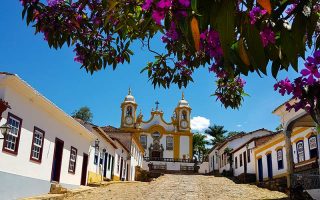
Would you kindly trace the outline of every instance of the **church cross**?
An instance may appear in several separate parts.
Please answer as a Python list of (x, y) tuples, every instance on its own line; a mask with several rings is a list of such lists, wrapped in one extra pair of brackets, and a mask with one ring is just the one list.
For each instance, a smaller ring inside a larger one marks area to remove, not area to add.
[(160, 101), (157, 101), (155, 102), (156, 106), (156, 110), (158, 110), (158, 107), (160, 103), (158, 102)]

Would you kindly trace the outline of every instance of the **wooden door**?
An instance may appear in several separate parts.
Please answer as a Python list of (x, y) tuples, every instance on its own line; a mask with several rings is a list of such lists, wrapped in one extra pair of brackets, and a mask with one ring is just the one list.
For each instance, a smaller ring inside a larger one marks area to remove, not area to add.
[(61, 140), (57, 138), (55, 140), (55, 146), (53, 160), (52, 166), (51, 181), (60, 182), (61, 169), (63, 153), (64, 141)]
[(82, 166), (81, 181), (81, 185), (86, 185), (87, 172), (88, 160), (88, 155), (84, 153), (83, 154), (83, 161)]

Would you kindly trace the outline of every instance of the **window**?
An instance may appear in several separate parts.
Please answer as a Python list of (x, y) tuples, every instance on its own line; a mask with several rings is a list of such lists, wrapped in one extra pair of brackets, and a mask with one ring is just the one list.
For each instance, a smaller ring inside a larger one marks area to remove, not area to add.
[(42, 156), (43, 147), (44, 137), (45, 132), (42, 130), (36, 127), (34, 127), (34, 131), (33, 136), (31, 148), (30, 160), (36, 161), (37, 162), (41, 162)]
[(187, 120), (187, 112), (184, 110), (183, 109), (181, 119), (183, 120)]
[(144, 149), (147, 149), (147, 136), (145, 135), (141, 135), (140, 138), (140, 142)]
[(132, 107), (130, 106), (128, 106), (126, 112), (126, 116), (132, 116)]
[(297, 150), (297, 154), (298, 162), (303, 162), (305, 160), (304, 155), (304, 142), (305, 141), (301, 140), (297, 142), (296, 146)]
[(8, 117), (7, 122), (10, 128), (10, 129), (4, 140), (3, 149), (3, 151), (5, 151), (16, 155), (18, 152), (19, 142), (21, 130), (22, 119), (10, 113), (8, 113)]
[(251, 159), (250, 156), (250, 149), (248, 149), (247, 152), (247, 159), (249, 164), (251, 160), (249, 159)]
[(237, 170), (238, 166), (238, 161), (236, 156), (235, 158), (235, 167)]
[(71, 146), (70, 155), (69, 163), (69, 167), (68, 172), (73, 173), (75, 173), (76, 165), (77, 153), (77, 149)]
[(308, 139), (309, 143), (310, 159), (312, 158), (316, 158), (318, 155), (317, 140), (316, 136), (312, 136)]
[(171, 136), (167, 136), (166, 139), (166, 150), (173, 150), (173, 137)]
[(109, 154), (109, 158), (108, 161), (109, 159), (108, 166), (108, 170), (110, 170), (111, 162), (111, 154)]
[(96, 151), (94, 157), (94, 164), (97, 165), (98, 163), (99, 153), (100, 152)]
[(242, 154), (240, 154), (240, 167), (242, 167)]
[(284, 168), (283, 163), (283, 150), (281, 149), (280, 148), (277, 152), (277, 158), (278, 166), (278, 170), (280, 170)]

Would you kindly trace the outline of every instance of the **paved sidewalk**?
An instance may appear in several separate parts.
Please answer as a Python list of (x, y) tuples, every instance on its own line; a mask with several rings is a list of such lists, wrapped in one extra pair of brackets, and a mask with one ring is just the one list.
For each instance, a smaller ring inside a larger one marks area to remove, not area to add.
[(109, 199), (120, 200), (135, 200), (133, 199), (158, 200), (162, 199), (169, 200), (207, 200), (211, 199), (218, 200), (236, 200), (259, 199), (284, 199), (288, 196), (282, 193), (261, 188), (254, 185), (244, 184), (236, 184), (227, 178), (210, 176), (196, 175), (170, 175), (165, 175), (150, 183), (136, 182), (117, 184), (112, 184), (105, 187), (99, 187), (94, 189), (79, 193), (65, 199), (72, 200), (84, 199), (93, 200), (100, 199), (105, 200)]

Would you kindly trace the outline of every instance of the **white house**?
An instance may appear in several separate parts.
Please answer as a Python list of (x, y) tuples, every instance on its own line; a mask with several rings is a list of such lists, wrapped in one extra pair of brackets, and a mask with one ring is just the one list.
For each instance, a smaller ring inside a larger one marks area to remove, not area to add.
[(256, 180), (256, 174), (255, 161), (254, 150), (268, 141), (277, 135), (279, 133), (273, 133), (273, 134), (261, 136), (258, 136), (250, 140), (237, 148), (231, 151), (231, 152), (233, 159), (233, 175), (238, 178), (241, 182), (255, 182)]
[[(225, 140), (225, 141), (216, 148), (217, 156), (217, 157), (219, 161), (219, 173), (227, 172), (230, 171), (231, 167), (230, 162), (230, 158), (227, 152), (225, 151), (231, 151), (243, 145), (247, 142), (253, 138), (272, 134), (272, 132), (268, 130), (264, 129), (260, 129), (244, 134), (238, 134)], [(234, 164), (232, 167), (234, 168)]]
[[(283, 133), (281, 133), (266, 143), (255, 150), (255, 160), (257, 168), (257, 181), (265, 181), (273, 179), (286, 178), (287, 172), (286, 149), (284, 148), (285, 142)], [(292, 134), (291, 139), (291, 143), (293, 151), (293, 155), (295, 166), (295, 172), (304, 172), (308, 171), (312, 173), (318, 174), (317, 156), (318, 152), (316, 133), (313, 128), (304, 127), (300, 127), (295, 129)]]
[(87, 175), (88, 153), (90, 145), (94, 138), (91, 132), (71, 117), (56, 106), (16, 75), (7, 73), (0, 73), (0, 99), (8, 102), (11, 107), (2, 113), (1, 117), (0, 126), (6, 124), (10, 126), (8, 133), (0, 143), (0, 178), (1, 182), (0, 193), (1, 199), (13, 199), (41, 194), (49, 192), (51, 183), (55, 181), (68, 188), (73, 188), (77, 186), (86, 184)]
[(89, 151), (89, 155), (88, 176), (88, 184), (95, 183), (99, 183), (105, 180), (113, 180), (114, 170), (115, 154), (118, 147), (115, 141), (110, 138), (100, 127), (92, 125), (85, 125), (91, 129), (95, 137), (94, 144), (92, 144)]
[[(122, 160), (128, 164), (128, 167), (125, 169), (129, 170), (126, 172), (127, 176), (121, 178), (125, 178), (126, 179), (121, 179), (120, 174), (121, 173), (115, 173), (113, 179), (113, 180), (127, 180), (131, 181), (135, 180), (136, 165), (137, 166), (142, 167), (143, 162), (144, 149), (141, 144), (139, 140), (134, 134), (134, 133), (124, 131), (120, 129), (110, 126), (104, 126), (106, 127), (101, 127), (102, 130), (114, 140), (118, 142), (118, 148), (120, 144), (121, 151), (128, 151), (128, 153), (127, 157), (122, 156)], [(117, 155), (115, 159), (115, 165), (117, 161)], [(115, 166), (115, 171), (117, 171), (116, 167)], [(118, 151), (118, 156), (119, 154), (119, 149)]]
[(118, 181), (120, 181), (129, 180), (130, 174), (129, 170), (130, 168), (130, 163), (131, 159), (130, 152), (121, 142), (119, 139), (115, 138), (113, 138), (117, 146), (117, 148), (115, 154), (115, 163), (113, 180)]

